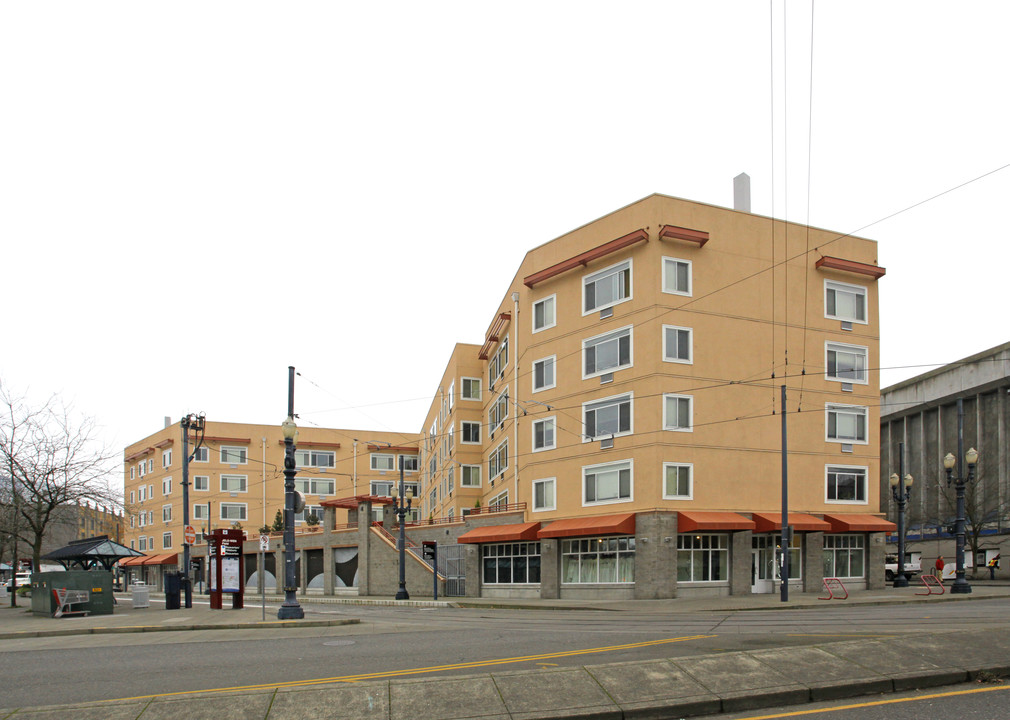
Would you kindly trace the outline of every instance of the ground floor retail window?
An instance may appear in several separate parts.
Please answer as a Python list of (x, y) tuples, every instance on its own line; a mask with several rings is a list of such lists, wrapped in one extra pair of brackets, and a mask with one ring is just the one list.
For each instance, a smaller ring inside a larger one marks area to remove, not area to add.
[(634, 583), (635, 536), (626, 537), (604, 537), (563, 540), (561, 545), (562, 555), (562, 582), (571, 584), (586, 583)]
[[(754, 580), (779, 580), (781, 560), (780, 535), (753, 535), (752, 543), (754, 566)], [(794, 532), (789, 549), (789, 579), (797, 580), (802, 578), (802, 557), (800, 536)]]
[(540, 582), (540, 543), (536, 542), (522, 543), (488, 544), (482, 546), (483, 576), (483, 584), (524, 584)]
[(861, 578), (865, 576), (865, 536), (860, 534), (824, 535), (824, 577), (853, 578)]
[(678, 550), (677, 563), (678, 583), (729, 581), (729, 534), (688, 534), (678, 536)]

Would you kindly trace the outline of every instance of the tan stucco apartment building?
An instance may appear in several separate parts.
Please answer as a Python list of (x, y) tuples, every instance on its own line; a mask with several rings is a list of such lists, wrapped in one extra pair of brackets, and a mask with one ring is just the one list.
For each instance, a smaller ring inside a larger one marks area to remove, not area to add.
[[(407, 532), (466, 547), (466, 595), (565, 597), (671, 597), (692, 593), (770, 592), (775, 588), (782, 494), (782, 385), (786, 388), (791, 579), (798, 590), (819, 591), (824, 577), (841, 577), (850, 588), (883, 584), (883, 533), (894, 528), (879, 513), (879, 337), (877, 281), (882, 275), (873, 241), (662, 195), (652, 195), (529, 251), (489, 317), (483, 344), (458, 344), (452, 350), (418, 439), (416, 482), (420, 524)], [(270, 475), (280, 477), (280, 428), (215, 427), (219, 447), (245, 445), (270, 450)], [(337, 482), (332, 488), (340, 509), (357, 509), (333, 524), (379, 516), (365, 495), (381, 488)], [(168, 433), (127, 448), (127, 502), (136, 482), (131, 476), (146, 449), (158, 469)], [(338, 443), (332, 431), (312, 428), (297, 442)], [(266, 502), (268, 508), (280, 507), (280, 483)], [(212, 471), (223, 477), (231, 472), (222, 457)], [(407, 448), (403, 434), (379, 438)], [(164, 503), (154, 481), (156, 517)], [(361, 472), (375, 472), (369, 456)]]

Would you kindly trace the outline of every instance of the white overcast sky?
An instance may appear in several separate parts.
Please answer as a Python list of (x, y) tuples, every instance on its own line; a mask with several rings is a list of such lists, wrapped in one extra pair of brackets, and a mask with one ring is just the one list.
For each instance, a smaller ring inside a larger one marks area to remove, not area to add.
[[(305, 425), (418, 432), (455, 341), (479, 343), (526, 250), (654, 192), (731, 207), (733, 176), (746, 171), (753, 180), (753, 211), (876, 239), (887, 274), (880, 282), (883, 386), (1009, 340), (1005, 316), (1010, 167), (1009, 141), (1010, 2), (826, 2), (808, 1), (770, 2), (131, 2), (7, 2), (0, 5), (0, 244), (5, 305), (0, 372), (4, 385), (38, 399), (55, 393), (100, 422), (107, 444), (120, 448), (162, 428), (163, 417), (202, 411), (215, 420), (279, 424), (285, 414), (287, 365), (297, 366), (296, 407)], [(985, 177), (884, 221), (877, 221), (988, 173)]]

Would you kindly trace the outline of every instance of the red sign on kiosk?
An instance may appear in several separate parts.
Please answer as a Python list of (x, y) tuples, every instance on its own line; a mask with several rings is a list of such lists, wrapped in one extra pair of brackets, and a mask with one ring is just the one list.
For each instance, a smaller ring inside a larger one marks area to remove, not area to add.
[(236, 529), (216, 529), (208, 537), (208, 578), (211, 609), (222, 609), (223, 593), (231, 594), (233, 610), (244, 608), (244, 558), (242, 552), (242, 544), (244, 540), (244, 531)]

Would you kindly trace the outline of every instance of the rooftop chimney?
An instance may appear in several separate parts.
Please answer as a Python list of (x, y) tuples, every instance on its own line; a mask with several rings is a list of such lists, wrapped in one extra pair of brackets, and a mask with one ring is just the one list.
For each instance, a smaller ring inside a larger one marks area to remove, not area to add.
[(750, 179), (746, 173), (742, 173), (733, 179), (734, 194), (734, 209), (745, 212), (751, 212)]
[(165, 416), (164, 419), (164, 427), (166, 428), (170, 427), (172, 423), (171, 421), (171, 417), (169, 416)]

